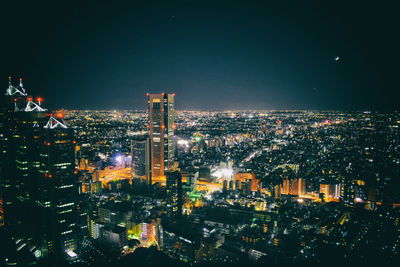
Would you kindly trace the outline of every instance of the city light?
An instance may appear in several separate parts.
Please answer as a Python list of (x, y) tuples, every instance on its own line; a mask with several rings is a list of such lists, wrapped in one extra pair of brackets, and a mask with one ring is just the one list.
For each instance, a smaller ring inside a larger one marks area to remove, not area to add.
[(0, 106), (0, 266), (174, 266), (178, 267), (223, 266), (400, 266), (400, 124), (397, 53), (398, 9), (395, 3), (382, 2), (325, 1), (289, 4), (284, 1), (173, 1), (137, 1), (71, 4), (54, 1), (49, 5), (34, 1), (28, 5), (5, 0), (2, 7), (3, 43)]
[(178, 141), (177, 139), (177, 144), (183, 146), (189, 146), (189, 141), (181, 139), (179, 139)]
[(232, 177), (233, 173), (233, 170), (232, 169), (228, 169), (224, 168), (225, 169), (219, 169), (214, 172), (213, 173), (212, 175), (219, 178), (228, 178)]

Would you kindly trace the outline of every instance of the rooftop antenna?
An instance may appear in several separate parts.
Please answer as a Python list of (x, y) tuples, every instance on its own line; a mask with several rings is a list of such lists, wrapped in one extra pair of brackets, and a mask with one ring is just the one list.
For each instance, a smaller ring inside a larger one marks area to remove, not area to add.
[(19, 85), (23, 92), (24, 93), (25, 93), (25, 89), (23, 87), (22, 78), (18, 79), (20, 80), (20, 84)]
[(10, 95), (12, 94), (12, 89), (13, 85), (12, 87), (12, 81), (11, 76), (7, 77), (9, 78), (9, 87), (7, 89), (7, 93), (5, 94)]
[(17, 103), (17, 98), (14, 98), (14, 105), (15, 111), (19, 111), (19, 109)]
[(44, 127), (45, 128), (52, 129), (61, 127), (62, 128), (68, 128), (63, 122), (61, 119), (63, 117), (57, 115), (57, 118), (61, 120), (58, 120), (56, 119), (51, 115), (48, 122), (47, 123)]
[(14, 87), (12, 84), (12, 79), (10, 75), (9, 78), (9, 86), (6, 91), (6, 95), (13, 96), (13, 95), (26, 96), (25, 89), (21, 86), (23, 86), (22, 81), (22, 79), (20, 79), (20, 83), (19, 87), (21, 88)]
[(29, 96), (25, 99), (27, 100), (27, 104), (24, 110), (24, 111), (29, 112), (33, 111), (42, 112), (47, 110), (43, 108), (39, 105), (34, 102), (32, 97), (30, 96)]

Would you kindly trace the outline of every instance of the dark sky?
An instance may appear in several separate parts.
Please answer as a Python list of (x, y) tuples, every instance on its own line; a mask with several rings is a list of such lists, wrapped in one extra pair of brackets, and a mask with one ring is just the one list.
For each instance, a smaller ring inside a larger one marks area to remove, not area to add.
[(176, 109), (365, 109), (390, 110), (399, 108), (399, 16), (395, 1), (239, 1), (163, 1), (159, 2), (143, 1), (111, 1), (107, 3), (80, 1), (54, 1), (46, 3), (42, 1), (15, 1), (1, 4), (0, 13), (1, 44), (0, 73), (2, 88), (7, 89), (7, 76), (24, 77), (24, 87), (33, 95), (39, 95), (45, 98), (44, 105), (51, 108), (145, 109), (147, 93), (176, 92)]

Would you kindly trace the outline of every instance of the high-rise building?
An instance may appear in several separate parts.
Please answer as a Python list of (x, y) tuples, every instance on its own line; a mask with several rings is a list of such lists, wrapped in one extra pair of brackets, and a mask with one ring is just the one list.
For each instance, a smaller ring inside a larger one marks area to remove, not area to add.
[[(13, 86), (10, 76), (8, 87), (5, 94), (1, 96), (0, 119), (0, 145), (1, 149), (0, 158), (0, 193), (3, 197), (4, 205), (4, 214), (5, 224), (8, 229), (23, 239), (31, 240), (34, 229), (34, 225), (29, 222), (33, 214), (33, 192), (38, 175), (39, 165), (38, 153), (41, 142), (41, 132), (46, 120), (45, 110), (33, 101), (32, 97), (27, 95), (22, 83), (22, 79), (17, 87)], [(27, 212), (20, 212), (24, 210)]]
[(40, 171), (42, 175), (38, 199), (36, 202), (40, 204), (43, 209), (45, 231), (44, 232), (49, 254), (61, 257), (70, 251), (74, 251), (77, 247), (77, 208), (78, 194), (77, 181), (75, 169), (75, 142), (73, 136), (73, 129), (67, 127), (64, 123), (61, 118), (55, 118), (51, 116), (44, 128), (42, 140), (43, 142), (40, 153)]
[(282, 182), (282, 189), (281, 187), (282, 193), (281, 191), (282, 194), (293, 195), (297, 195), (301, 196), (305, 194), (306, 192), (306, 183), (304, 179), (300, 178), (299, 179), (295, 178), (296, 179), (284, 179)]
[(27, 95), (20, 79), (19, 87), (14, 87), (10, 81), (9, 86), (3, 96), (0, 117), (1, 154), (0, 179), (0, 193), (3, 197), (5, 225), (12, 235), (17, 238), (23, 240), (25, 247), (37, 257), (51, 255), (62, 258), (66, 252), (73, 251), (76, 247), (76, 199), (78, 194), (75, 170), (75, 142), (73, 138), (73, 130), (68, 128), (61, 119), (46, 115), (46, 110), (40, 106), (42, 99), (38, 98), (34, 101), (32, 97)]
[(164, 177), (164, 172), (173, 168), (174, 164), (174, 127), (175, 129), (174, 120), (174, 94), (167, 94), (164, 93), (160, 94), (147, 94), (148, 98), (149, 130), (151, 146), (151, 173), (154, 178)]
[(354, 167), (352, 163), (350, 163), (346, 168), (346, 175), (341, 176), (340, 195), (339, 200), (347, 206), (352, 206), (355, 204), (356, 194), (356, 180), (354, 177), (358, 176), (355, 172)]
[(282, 194), (289, 194), (290, 190), (289, 191), (290, 180), (288, 179), (284, 179), (282, 182)]
[(173, 171), (169, 172), (166, 172), (166, 178), (167, 200), (167, 209), (169, 214), (168, 215), (174, 218), (179, 218), (182, 214), (183, 197), (182, 186), (182, 176), (179, 171)]
[(226, 192), (228, 188), (228, 181), (227, 180), (223, 180), (223, 192)]
[(278, 185), (274, 185), (273, 190), (274, 198), (277, 199), (281, 197), (281, 193), (282, 187), (279, 183)]
[(182, 179), (187, 181), (185, 182), (187, 183), (183, 183), (182, 187), (184, 192), (192, 192), (194, 189), (197, 179), (197, 172), (195, 168), (191, 167), (187, 168), (183, 171), (181, 170), (182, 177), (187, 179)]
[(101, 243), (102, 243), (107, 246), (111, 247), (120, 248), (124, 247), (128, 242), (127, 231), (126, 227), (116, 226), (117, 225), (104, 224), (104, 226), (100, 228), (100, 233), (99, 235)]
[(340, 201), (346, 205), (347, 206), (353, 206), (355, 202), (356, 194), (356, 185), (355, 180), (350, 177), (343, 176), (342, 181), (341, 179), (340, 194)]
[(151, 169), (150, 146), (150, 139), (146, 136), (145, 136), (131, 140), (131, 145), (132, 167), (132, 178), (143, 178), (144, 176), (147, 185), (151, 185), (152, 181), (151, 180)]
[(327, 199), (339, 199), (340, 193), (340, 186), (339, 184), (327, 183), (325, 184), (320, 184), (320, 189), (319, 193), (322, 194), (320, 193), (324, 194)]

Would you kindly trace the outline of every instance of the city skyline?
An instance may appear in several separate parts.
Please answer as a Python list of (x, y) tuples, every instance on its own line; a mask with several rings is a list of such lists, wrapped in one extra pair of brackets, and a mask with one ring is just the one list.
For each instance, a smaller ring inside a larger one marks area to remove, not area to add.
[[(356, 3), (285, 3), (235, 2), (223, 3), (178, 1), (169, 3), (140, 4), (136, 3), (122, 4), (98, 3), (94, 5), (88, 3), (80, 5), (64, 4), (61, 8), (53, 5), (33, 3), (27, 3), (18, 8), (12, 3), (6, 3), (2, 19), (7, 27), (3, 31), (10, 41), (4, 43), (6, 51), (0, 73), (4, 77), (24, 78), (26, 85), (35, 94), (41, 94), (49, 108), (86, 109), (143, 109), (143, 94), (163, 91), (174, 92), (182, 99), (176, 106), (177, 110), (311, 109), (322, 110), (393, 110), (398, 109), (395, 70), (397, 41), (392, 34), (395, 30), (393, 8), (389, 6), (377, 6), (366, 3), (361, 6)], [(13, 10), (18, 10), (19, 19), (10, 24), (13, 16)]]
[(145, 266), (203, 267), (209, 266), (398, 266), (400, 261), (400, 117), (397, 84), (397, 10), (388, 3), (297, 1), (201, 1), (193, 0), (130, 2), (89, 1), (9, 2), (2, 4), (0, 23), (5, 40), (0, 71), (0, 176), (0, 266)]
[(186, 111), (174, 113), (175, 94), (147, 94), (148, 113), (137, 111), (116, 112), (81, 110), (48, 111), (40, 99), (31, 97), (21, 81), (17, 86), (11, 80), (1, 99), (0, 122), (0, 240), (9, 245), (0, 255), (0, 262), (12, 265), (58, 266), (65, 264), (96, 266), (130, 266), (135, 263), (146, 261), (146, 253), (156, 261), (179, 266), (216, 266), (221, 263), (281, 266), (288, 262), (295, 264), (327, 264), (334, 258), (339, 265), (365, 264), (375, 259), (391, 264), (399, 261), (400, 213), (399, 176), (399, 113), (282, 111), (268, 112), (208, 112)]

